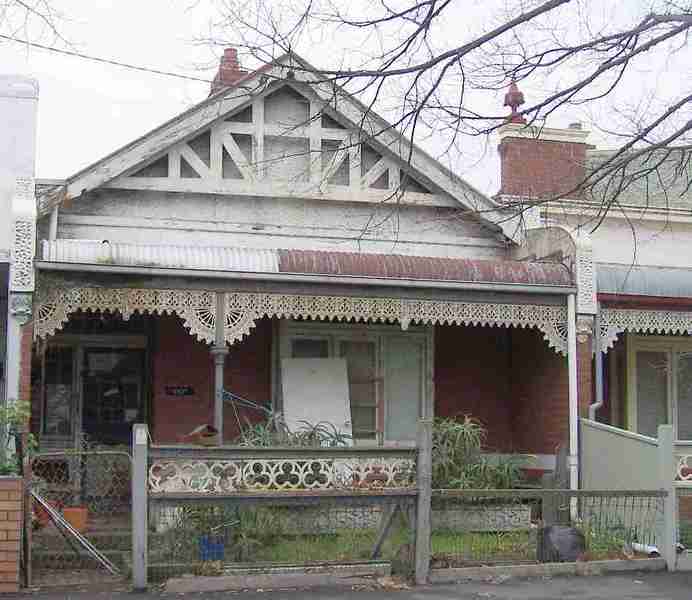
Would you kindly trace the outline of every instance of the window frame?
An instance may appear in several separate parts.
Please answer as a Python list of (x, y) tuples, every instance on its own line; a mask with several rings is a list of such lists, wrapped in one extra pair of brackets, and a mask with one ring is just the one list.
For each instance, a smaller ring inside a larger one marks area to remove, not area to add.
[(626, 411), (627, 429), (634, 432), (638, 432), (638, 411), (636, 354), (641, 351), (649, 351), (666, 353), (669, 367), (667, 374), (667, 405), (668, 421), (673, 427), (675, 439), (678, 439), (678, 379), (677, 375), (678, 361), (674, 358), (683, 353), (692, 353), (692, 338), (682, 338), (667, 336), (635, 335), (627, 334), (626, 339), (627, 377), (627, 407)]
[(410, 336), (417, 339), (422, 347), (420, 366), (421, 387), (420, 402), (418, 409), (419, 416), (432, 416), (434, 403), (432, 382), (433, 348), (433, 326), (411, 326), (406, 332), (397, 325), (388, 325), (365, 323), (351, 323), (300, 321), (282, 319), (276, 331), (274, 343), (278, 349), (272, 380), (276, 382), (273, 401), (274, 409), (279, 411), (283, 409), (281, 377), (281, 358), (291, 358), (292, 340), (298, 337), (308, 339), (329, 339), (329, 358), (339, 357), (339, 345), (341, 341), (373, 341), (375, 345), (376, 434), (375, 439), (360, 439), (356, 442), (359, 446), (365, 445), (410, 446), (407, 442), (386, 439), (386, 422), (388, 411), (386, 399), (385, 364), (385, 339), (390, 336)]

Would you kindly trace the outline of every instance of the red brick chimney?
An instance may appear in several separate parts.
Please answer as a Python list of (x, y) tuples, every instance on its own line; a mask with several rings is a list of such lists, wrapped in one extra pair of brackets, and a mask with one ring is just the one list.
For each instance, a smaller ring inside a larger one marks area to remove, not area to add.
[(510, 202), (520, 200), (548, 198), (570, 193), (583, 179), (585, 175), (587, 149), (592, 148), (586, 142), (589, 132), (582, 129), (581, 123), (573, 123), (567, 129), (527, 126), (517, 109), (525, 98), (513, 82), (505, 98), (505, 106), (510, 106), (511, 111), (506, 124), (499, 129), (500, 142), (499, 149), (501, 164), (501, 184), (498, 199)]
[(220, 61), (220, 65), (211, 85), (210, 95), (215, 93), (221, 89), (228, 87), (234, 84), (249, 72), (242, 69), (239, 62), (237, 49), (233, 47), (224, 49), (224, 53)]

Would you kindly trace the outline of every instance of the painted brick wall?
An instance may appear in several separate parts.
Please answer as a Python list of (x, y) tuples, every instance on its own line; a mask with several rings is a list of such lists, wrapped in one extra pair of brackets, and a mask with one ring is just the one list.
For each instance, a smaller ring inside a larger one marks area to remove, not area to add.
[(499, 147), (501, 162), (501, 194), (534, 197), (544, 197), (571, 191), (583, 177), (587, 145), (578, 143), (548, 141), (508, 137), (503, 140)]
[(554, 454), (559, 444), (567, 443), (569, 410), (568, 401), (568, 378), (566, 358), (549, 348), (541, 333), (533, 329), (512, 329), (510, 333), (512, 348), (512, 376), (511, 397), (513, 416), (515, 450), (521, 452)]
[(435, 330), (435, 354), (434, 371), (436, 415), (445, 416), (471, 415), (481, 420), (488, 431), (487, 445), (500, 451), (509, 451), (513, 446), (512, 418), (510, 402), (510, 360), (507, 330), (498, 328), (455, 326), (438, 326)]
[(17, 592), (19, 588), (20, 534), (23, 515), (23, 479), (16, 477), (0, 477), (0, 592)]
[[(173, 443), (196, 426), (213, 422), (214, 388), (213, 360), (207, 344), (198, 341), (188, 333), (178, 318), (173, 316), (163, 316), (157, 322), (153, 345), (152, 379), (153, 437), (157, 443)], [(271, 320), (265, 319), (258, 322), (250, 336), (230, 347), (225, 366), (225, 387), (239, 395), (259, 403), (269, 404), (271, 392)], [(236, 421), (228, 405), (225, 409), (224, 438), (228, 441), (237, 434)], [(195, 393), (191, 396), (170, 396), (166, 394), (165, 386), (191, 386)], [(240, 414), (251, 419), (259, 417), (252, 413), (244, 412)]]

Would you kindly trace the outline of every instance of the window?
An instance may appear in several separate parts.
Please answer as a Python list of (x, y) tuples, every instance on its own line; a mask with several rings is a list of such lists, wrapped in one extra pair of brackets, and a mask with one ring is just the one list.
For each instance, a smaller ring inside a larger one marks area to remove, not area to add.
[(397, 327), (357, 324), (318, 323), (291, 321), (282, 321), (280, 331), (280, 358), (342, 358), (346, 360), (352, 431), (355, 441), (372, 442), (379, 440), (394, 442), (415, 442), (416, 427), (426, 394), (424, 379), (428, 343), (426, 330), (403, 332)]
[(629, 428), (647, 436), (656, 437), (659, 424), (673, 423), (677, 439), (692, 440), (692, 339), (682, 338), (651, 336), (628, 336), (628, 408), (627, 412)]

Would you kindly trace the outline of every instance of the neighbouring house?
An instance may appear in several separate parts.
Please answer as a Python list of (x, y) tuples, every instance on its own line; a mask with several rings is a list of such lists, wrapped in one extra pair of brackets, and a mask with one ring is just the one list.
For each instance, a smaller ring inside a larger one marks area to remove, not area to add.
[[(146, 422), (156, 443), (177, 443), (197, 425), (212, 424), (228, 444), (238, 435), (238, 424), (263, 418), (261, 408), (282, 411), (292, 418), (330, 419), (353, 434), (356, 444), (411, 444), (419, 417), (471, 415), (484, 421), (492, 450), (535, 454), (540, 465), (552, 470), (559, 446), (569, 450), (572, 487), (577, 485), (577, 414), (592, 404), (591, 327), (576, 327), (594, 316), (596, 304), (589, 241), (576, 235), (559, 238), (560, 253), (539, 251), (553, 244), (552, 229), (539, 227), (535, 210), (520, 217), (503, 202), (484, 196), (420, 149), (411, 145), (356, 99), (317, 80), (303, 60), (291, 53), (252, 73), (241, 70), (234, 48), (225, 53), (209, 98), (62, 182), (37, 182), (37, 257), (14, 254), (14, 264), (37, 274), (32, 321), (16, 334), (23, 366), (33, 364), (31, 381), (23, 381), (18, 397), (32, 400), (32, 424), (43, 448), (73, 448), (85, 435), (98, 444), (128, 443), (133, 422)], [(257, 405), (224, 400), (224, 390)]]
[[(36, 210), (34, 192), (34, 179), (38, 89), (38, 83), (30, 78), (18, 75), (0, 75), (0, 129), (2, 136), (0, 143), (0, 316), (0, 401), (19, 399), (22, 384), (25, 394), (30, 383), (30, 371), (31, 333), (27, 331), (22, 339), (21, 327), (30, 319), (32, 311), (32, 294), (35, 280), (33, 262), (36, 233)], [(23, 350), (24, 362), (19, 363)]]
[[(677, 440), (692, 440), (692, 239), (692, 169), (685, 151), (663, 150), (628, 166), (624, 175), (625, 189), (614, 203), (611, 192), (618, 187), (604, 182), (591, 193), (540, 204), (540, 222), (543, 228), (537, 231), (533, 242), (539, 258), (559, 249), (562, 240), (582, 239), (592, 254), (596, 299), (589, 312), (593, 315), (598, 336), (596, 341), (594, 403), (590, 411), (592, 419), (656, 438), (659, 424), (673, 424)], [(588, 133), (577, 123), (565, 129), (533, 128), (511, 122), (501, 131), (502, 187), (498, 200), (507, 205), (568, 195), (575, 185), (613, 154), (588, 145)], [(602, 211), (603, 203), (612, 203), (608, 211)]]

